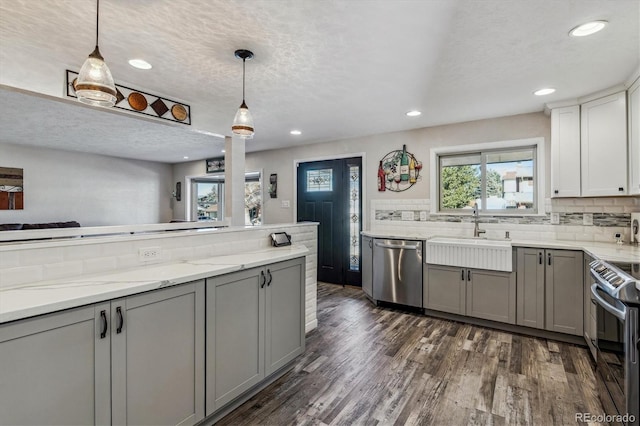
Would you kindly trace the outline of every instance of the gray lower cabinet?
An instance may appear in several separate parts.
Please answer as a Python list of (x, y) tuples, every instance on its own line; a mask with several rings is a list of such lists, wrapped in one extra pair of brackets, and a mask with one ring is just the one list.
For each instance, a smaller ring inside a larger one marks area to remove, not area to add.
[(579, 251), (561, 250), (517, 248), (518, 324), (558, 332), (583, 336), (583, 253)]
[(111, 307), (112, 423), (136, 425), (192, 425), (204, 418), (204, 280), (111, 301)]
[[(105, 331), (105, 338), (99, 338), (111, 307), (108, 302), (103, 304), (89, 306), (0, 325), (0, 423), (8, 425), (74, 425), (111, 424), (110, 383), (110, 339)], [(100, 312), (105, 312), (102, 320)]]
[(427, 269), (424, 299), (424, 306), (430, 309), (507, 323), (514, 324), (516, 320), (516, 286), (514, 273), (436, 265), (428, 264)]
[(362, 236), (362, 261), (361, 265), (362, 283), (362, 288), (365, 294), (369, 297), (373, 297), (373, 237)]
[(515, 274), (510, 272), (495, 271), (472, 269), (467, 269), (468, 281), (467, 279), (466, 315), (511, 324), (515, 324), (516, 320), (516, 287)]
[(423, 306), (429, 309), (457, 314), (464, 315), (466, 311), (466, 276), (464, 268), (457, 267), (427, 264), (427, 269), (425, 290), (423, 292)]
[(305, 278), (304, 257), (262, 267), (229, 274), (207, 280), (206, 307), (207, 311), (206, 384), (206, 415), (212, 414), (255, 386), (272, 373), (283, 367), (304, 351), (305, 340), (304, 287)]
[(544, 249), (522, 248), (517, 248), (517, 324), (529, 327), (541, 329), (545, 328), (544, 320), (545, 304), (545, 278)]
[(200, 281), (130, 297), (6, 324), (0, 326), (0, 418), (3, 424), (89, 425), (94, 424), (195, 424), (204, 417), (204, 282)]
[(591, 284), (594, 282), (590, 275), (590, 268), (589, 263), (595, 260), (590, 256), (586, 254), (584, 256), (583, 283), (584, 281), (583, 292), (583, 335), (591, 353), (595, 360), (597, 356), (596, 346), (595, 348), (597, 333), (596, 316), (597, 302), (591, 297)]

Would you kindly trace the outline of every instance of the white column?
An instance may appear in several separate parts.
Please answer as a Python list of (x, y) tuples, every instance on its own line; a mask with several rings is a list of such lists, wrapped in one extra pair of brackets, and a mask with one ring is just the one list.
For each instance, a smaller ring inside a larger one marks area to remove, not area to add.
[(225, 137), (225, 218), (230, 221), (231, 226), (245, 226), (245, 139), (235, 137)]

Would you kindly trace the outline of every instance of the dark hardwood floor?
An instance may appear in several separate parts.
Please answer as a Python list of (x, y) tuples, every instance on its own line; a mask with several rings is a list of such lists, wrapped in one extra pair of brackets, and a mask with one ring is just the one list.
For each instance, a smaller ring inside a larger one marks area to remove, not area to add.
[(481, 327), (373, 306), (358, 288), (318, 283), (318, 328), (307, 335), (306, 350), (298, 359), (292, 370), (220, 421), (220, 425), (313, 425), (396, 424), (446, 425), (553, 425), (576, 424), (575, 413), (603, 414), (603, 410), (596, 394), (593, 364), (586, 348), (564, 343), (503, 332)]

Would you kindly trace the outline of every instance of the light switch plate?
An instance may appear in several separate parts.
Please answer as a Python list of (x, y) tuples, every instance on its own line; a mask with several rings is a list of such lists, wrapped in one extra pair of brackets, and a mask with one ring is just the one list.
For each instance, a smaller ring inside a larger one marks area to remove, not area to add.
[(419, 215), (420, 217), (420, 221), (426, 221), (427, 219), (427, 211), (420, 211)]
[(560, 222), (559, 213), (555, 212), (557, 213), (551, 213), (551, 219), (550, 217), (551, 224), (556, 225), (558, 225)]
[(284, 208), (290, 208), (290, 201), (288, 200), (282, 200), (281, 203), (281, 207)]
[(403, 221), (410, 221), (414, 220), (414, 212), (412, 211), (402, 211), (402, 217), (401, 217)]
[(593, 226), (593, 213), (584, 213), (583, 216), (583, 225), (586, 226)]

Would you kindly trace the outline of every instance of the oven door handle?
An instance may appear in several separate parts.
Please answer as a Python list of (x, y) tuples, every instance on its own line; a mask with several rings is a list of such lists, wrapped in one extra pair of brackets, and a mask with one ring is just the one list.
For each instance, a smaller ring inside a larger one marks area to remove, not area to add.
[(626, 308), (620, 309), (609, 304), (598, 292), (599, 288), (597, 284), (595, 283), (591, 285), (591, 292), (593, 296), (597, 301), (600, 306), (601, 306), (610, 313), (622, 321), (625, 321), (627, 311)]

